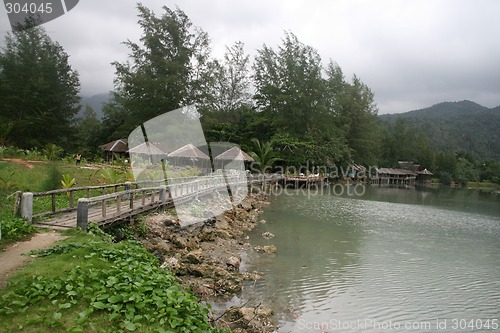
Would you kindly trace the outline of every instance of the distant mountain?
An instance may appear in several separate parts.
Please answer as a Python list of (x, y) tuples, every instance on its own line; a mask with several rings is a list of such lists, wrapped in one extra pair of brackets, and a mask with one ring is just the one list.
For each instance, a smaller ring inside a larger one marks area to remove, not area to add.
[(446, 102), (437, 104), (428, 108), (408, 112), (401, 114), (389, 114), (378, 116), (384, 122), (393, 123), (399, 118), (404, 119), (407, 125), (420, 130), (428, 137), (430, 143), (434, 149), (444, 151), (463, 152), (467, 152), (480, 159), (494, 159), (500, 162), (500, 106), (490, 109), (470, 101), (465, 100), (460, 102)]
[(87, 96), (82, 96), (81, 99), (80, 104), (82, 107), (80, 111), (77, 116), (77, 117), (81, 117), (82, 116), (85, 109), (86, 105), (90, 105), (94, 110), (96, 112), (97, 116), (98, 119), (102, 119), (104, 116), (104, 114), (102, 110), (103, 108), (103, 103), (105, 103), (109, 101), (111, 97), (112, 96), (108, 93), (104, 93), (100, 94), (97, 94), (89, 97)]

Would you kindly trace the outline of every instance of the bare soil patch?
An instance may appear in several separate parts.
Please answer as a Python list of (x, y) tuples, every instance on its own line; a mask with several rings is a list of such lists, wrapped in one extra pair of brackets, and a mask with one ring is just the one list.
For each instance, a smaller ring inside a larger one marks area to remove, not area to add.
[(3, 160), (16, 164), (21, 165), (29, 169), (31, 169), (35, 167), (32, 163), (32, 161), (28, 161), (19, 159), (11, 158), (3, 158)]
[(33, 259), (29, 256), (23, 255), (33, 250), (45, 249), (51, 246), (55, 242), (64, 238), (62, 235), (54, 231), (50, 232), (36, 233), (30, 240), (18, 242), (7, 247), (4, 251), (0, 253), (0, 289), (5, 287), (7, 284), (8, 276), (12, 273)]

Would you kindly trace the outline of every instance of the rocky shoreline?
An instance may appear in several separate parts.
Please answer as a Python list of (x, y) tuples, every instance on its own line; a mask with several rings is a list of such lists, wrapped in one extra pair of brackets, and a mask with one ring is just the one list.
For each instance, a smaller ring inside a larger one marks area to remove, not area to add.
[[(217, 217), (200, 224), (184, 228), (180, 227), (174, 213), (168, 211), (148, 216), (145, 222), (150, 231), (142, 241), (143, 245), (163, 262), (162, 267), (167, 268), (174, 272), (181, 284), (187, 288), (202, 301), (207, 302), (228, 300), (241, 293), (244, 283), (248, 281), (256, 281), (262, 278), (260, 272), (250, 272), (245, 270), (242, 264), (242, 256), (252, 251), (262, 252), (264, 255), (276, 252), (276, 246), (252, 247), (248, 242), (247, 233), (265, 220), (259, 220), (259, 215), (264, 207), (269, 204), (266, 194), (251, 194), (246, 198), (235, 208)], [(214, 325), (231, 329), (235, 332), (247, 333), (271, 332), (276, 329), (273, 311), (263, 303), (251, 306), (246, 304), (241, 306), (228, 308), (214, 318)], [(262, 235), (270, 238), (274, 235)]]

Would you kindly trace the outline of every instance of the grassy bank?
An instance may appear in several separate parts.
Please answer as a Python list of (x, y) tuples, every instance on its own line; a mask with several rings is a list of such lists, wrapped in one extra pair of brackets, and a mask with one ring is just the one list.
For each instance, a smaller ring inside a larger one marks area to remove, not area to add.
[[(15, 198), (14, 193), (17, 191), (27, 191), (36, 192), (57, 189), (62, 187), (61, 181), (64, 175), (68, 175), (76, 180), (74, 186), (81, 186), (94, 185), (99, 181), (103, 181), (97, 173), (98, 167), (93, 169), (76, 167), (73, 163), (62, 161), (56, 161), (36, 160), (17, 158), (12, 159), (0, 159), (0, 250), (9, 244), (16, 241), (24, 239), (35, 232), (35, 228), (18, 218), (14, 218), (14, 202)], [(39, 201), (45, 200), (47, 202), (37, 202), (35, 209), (35, 213), (39, 213), (36, 209), (40, 209), (45, 211), (50, 209), (50, 198), (46, 197), (37, 199)], [(69, 200), (68, 197), (58, 197), (58, 200)], [(60, 203), (61, 207), (67, 205), (67, 203)]]
[(104, 237), (98, 237), (91, 234), (78, 233), (49, 249), (36, 253), (40, 257), (11, 277), (8, 287), (1, 292), (0, 305), (0, 321), (4, 330), (10, 332), (111, 332), (128, 331), (151, 332), (222, 332), (211, 327), (209, 322), (208, 311), (195, 297), (181, 289), (170, 272), (160, 268), (158, 260), (150, 254), (138, 243), (127, 241), (119, 243), (112, 243)]

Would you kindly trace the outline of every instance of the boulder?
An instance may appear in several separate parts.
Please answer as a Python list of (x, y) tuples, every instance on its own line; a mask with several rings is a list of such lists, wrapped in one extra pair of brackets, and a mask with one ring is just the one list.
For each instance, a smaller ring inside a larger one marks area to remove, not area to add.
[(262, 235), (263, 238), (266, 239), (270, 239), (276, 236), (270, 232), (264, 232)]
[(226, 265), (229, 267), (231, 267), (237, 270), (239, 270), (239, 269), (241, 262), (241, 258), (234, 256), (230, 256), (226, 261)]
[(191, 264), (198, 264), (202, 262), (203, 260), (203, 253), (201, 249), (200, 249), (189, 252), (185, 257), (186, 261)]
[(254, 249), (258, 252), (269, 254), (277, 253), (276, 252), (276, 246), (272, 245), (267, 245), (269, 246), (256, 246)]

